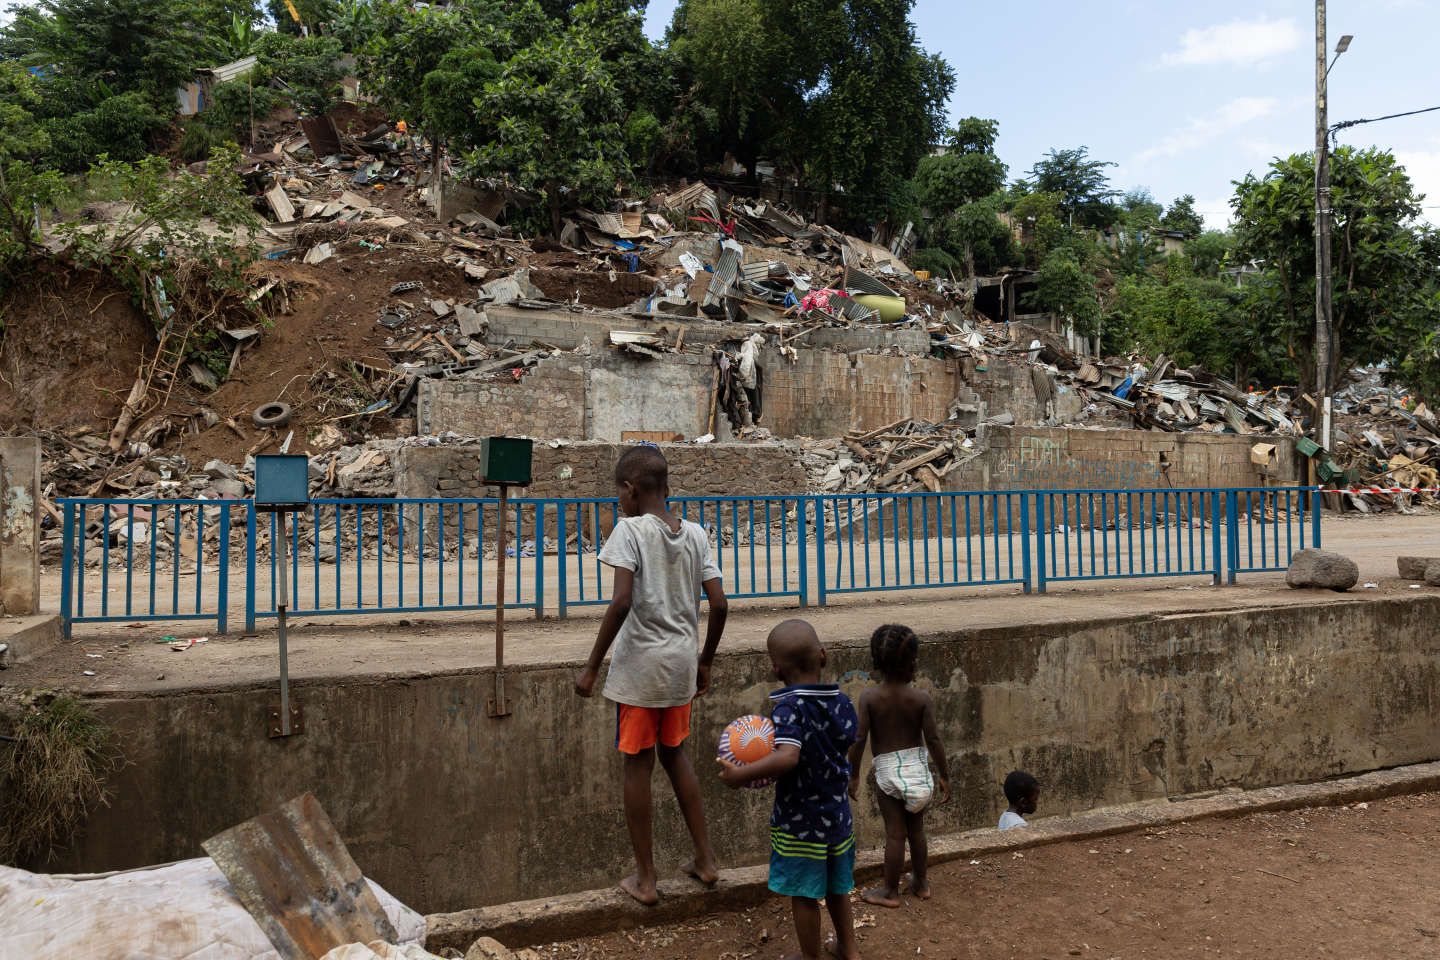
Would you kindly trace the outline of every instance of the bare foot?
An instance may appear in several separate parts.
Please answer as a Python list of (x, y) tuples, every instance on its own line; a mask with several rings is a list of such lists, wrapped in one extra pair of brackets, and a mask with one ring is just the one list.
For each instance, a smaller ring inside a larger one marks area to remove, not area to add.
[(926, 901), (931, 900), (931, 890), (929, 882), (916, 883), (913, 879), (908, 887), (908, 891), (919, 900)]
[(825, 941), (825, 950), (828, 955), (839, 960), (859, 960), (859, 956), (858, 949), (854, 952), (850, 954), (845, 954), (840, 951), (837, 939), (832, 936)]
[(862, 892), (861, 899), (866, 903), (891, 909), (899, 908), (902, 904), (897, 891), (883, 887), (873, 887)]
[(626, 877), (619, 882), (619, 887), (627, 894), (644, 906), (655, 906), (659, 900), (657, 889), (653, 881), (647, 884), (643, 883), (636, 873)]
[(713, 887), (719, 879), (719, 874), (712, 862), (702, 865), (697, 860), (690, 860), (682, 868), (684, 873), (703, 885), (707, 887)]

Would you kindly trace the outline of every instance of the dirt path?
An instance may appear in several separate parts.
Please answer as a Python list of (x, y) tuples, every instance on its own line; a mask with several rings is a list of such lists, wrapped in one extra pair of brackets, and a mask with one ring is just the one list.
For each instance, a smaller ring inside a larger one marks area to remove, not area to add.
[[(1428, 794), (1355, 805), (1210, 821), (943, 865), (931, 870), (936, 899), (889, 912), (858, 904), (862, 954), (867, 960), (1005, 958), (1117, 958), (1224, 957), (1432, 958), (1440, 954), (1440, 795)], [(619, 960), (770, 960), (795, 950), (787, 908), (777, 903), (680, 925), (549, 946), (537, 951), (544, 957)]]

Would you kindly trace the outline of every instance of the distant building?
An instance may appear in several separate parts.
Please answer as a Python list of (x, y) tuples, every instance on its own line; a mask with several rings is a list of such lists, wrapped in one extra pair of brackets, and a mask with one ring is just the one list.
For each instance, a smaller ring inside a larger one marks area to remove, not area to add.
[(194, 80), (177, 89), (176, 94), (180, 116), (191, 116), (202, 112), (212, 100), (214, 87), (219, 84), (241, 78), (250, 73), (258, 63), (257, 57), (252, 55), (221, 66), (197, 69)]

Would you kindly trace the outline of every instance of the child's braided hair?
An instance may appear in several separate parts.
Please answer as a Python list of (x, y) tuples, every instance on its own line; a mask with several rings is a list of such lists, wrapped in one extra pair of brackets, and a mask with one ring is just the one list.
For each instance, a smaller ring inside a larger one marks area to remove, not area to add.
[(873, 667), (886, 677), (901, 679), (913, 677), (919, 649), (919, 641), (915, 632), (905, 625), (887, 624), (875, 629), (871, 639), (871, 654)]

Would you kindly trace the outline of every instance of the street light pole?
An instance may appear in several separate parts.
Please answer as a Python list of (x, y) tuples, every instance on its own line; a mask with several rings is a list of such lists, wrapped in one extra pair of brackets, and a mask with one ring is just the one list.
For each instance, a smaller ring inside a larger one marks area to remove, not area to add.
[(1329, 60), (1325, 0), (1316, 0), (1316, 90), (1315, 219), (1316, 282), (1315, 297), (1315, 404), (1317, 409), (1315, 440), (1322, 448), (1330, 449), (1332, 438), (1333, 357), (1336, 347), (1333, 341), (1333, 325), (1331, 236), (1333, 217), (1329, 168), (1328, 75), (1334, 64), (1348, 50), (1353, 38), (1350, 34), (1342, 36), (1336, 47), (1334, 60)]
[(1332, 344), (1331, 339), (1332, 300), (1331, 291), (1331, 215), (1328, 143), (1328, 83), (1329, 57), (1326, 19), (1326, 0), (1316, 0), (1316, 64), (1315, 243), (1316, 273), (1315, 306), (1315, 366), (1316, 442), (1324, 449), (1330, 449), (1332, 402), (1330, 376)]

